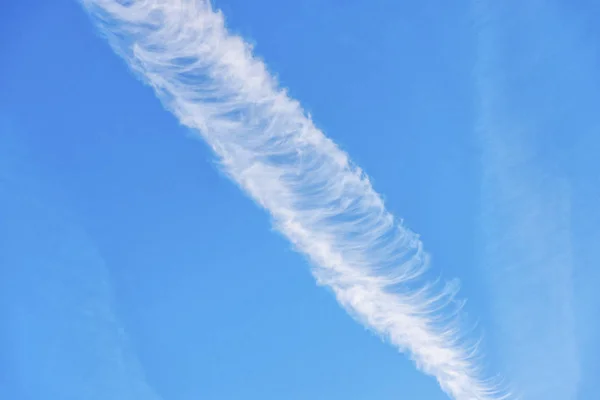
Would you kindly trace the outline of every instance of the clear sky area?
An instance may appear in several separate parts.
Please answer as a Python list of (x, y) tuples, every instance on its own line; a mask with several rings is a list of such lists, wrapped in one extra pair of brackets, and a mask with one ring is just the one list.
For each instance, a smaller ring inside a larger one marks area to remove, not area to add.
[(588, 0), (424, 1), (357, 0), (0, 0), (0, 399), (13, 400), (414, 400), (596, 400), (600, 398), (600, 201), (600, 3)]

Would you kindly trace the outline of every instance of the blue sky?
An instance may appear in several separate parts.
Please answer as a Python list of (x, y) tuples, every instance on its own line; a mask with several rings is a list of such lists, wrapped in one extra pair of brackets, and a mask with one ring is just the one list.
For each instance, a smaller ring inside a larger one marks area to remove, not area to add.
[[(447, 394), (440, 390), (437, 358), (425, 360), (435, 373), (424, 374), (396, 348), (398, 339), (383, 340), (375, 315), (316, 263), (329, 261), (315, 253), (310, 238), (330, 239), (317, 229), (307, 238), (295, 235), (281, 218), (281, 210), (297, 210), (296, 221), (306, 215), (277, 197), (286, 186), (268, 186), (270, 168), (240, 184), (243, 170), (229, 139), (223, 139), (227, 163), (222, 169), (216, 156), (188, 125), (203, 122), (202, 115), (184, 113), (184, 102), (157, 99), (151, 88), (141, 82), (170, 71), (149, 65), (137, 77), (126, 65), (138, 61), (126, 49), (143, 35), (112, 44), (124, 50), (125, 61), (116, 55), (79, 2), (24, 0), (3, 4), (0, 38), (0, 319), (0, 397), (15, 399), (296, 399), (429, 399), (466, 398), (461, 390)], [(600, 11), (592, 2), (473, 2), (442, 2), (340, 1), (217, 0), (214, 5), (223, 11), (229, 33), (241, 35), (318, 127), (368, 173), (374, 189), (384, 197), (386, 208), (417, 234), (431, 259), (431, 267), (415, 285), (438, 278), (461, 280), (457, 300), (466, 300), (458, 324), (467, 340), (483, 339), (477, 359), (468, 361), (479, 368), (483, 377), (501, 375), (506, 386), (526, 399), (595, 399), (600, 388), (593, 378), (600, 372), (598, 272), (600, 229), (600, 125), (595, 113), (600, 83), (595, 46), (600, 34), (592, 16)], [(416, 358), (425, 352), (417, 334), (406, 341)], [(400, 337), (413, 326), (391, 323), (391, 334)], [(322, 227), (335, 241), (340, 231), (330, 222)], [(322, 206), (311, 197), (307, 212)], [(359, 266), (363, 255), (347, 251)], [(216, 133), (222, 121), (207, 121)], [(355, 312), (354, 320), (338, 303)], [(186, 86), (170, 93), (188, 94)], [(264, 211), (251, 200), (263, 201)]]

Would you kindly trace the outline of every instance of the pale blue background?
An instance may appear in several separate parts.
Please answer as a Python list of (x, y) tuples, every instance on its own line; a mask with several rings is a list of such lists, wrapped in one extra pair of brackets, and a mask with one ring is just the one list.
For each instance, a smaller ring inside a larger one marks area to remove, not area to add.
[[(423, 375), (406, 359), (346, 315), (328, 291), (316, 286), (305, 261), (271, 230), (267, 216), (219, 173), (206, 146), (191, 138), (96, 34), (92, 25), (75, 0), (3, 0), (0, 11), (0, 398), (13, 400), (138, 399), (190, 400), (204, 399), (445, 399), (433, 379)], [(493, 330), (482, 269), (478, 265), (478, 210), (480, 206), (480, 144), (475, 133), (477, 37), (469, 2), (328, 1), (219, 0), (231, 28), (256, 44), (256, 51), (329, 136), (342, 146), (372, 177), (376, 189), (385, 195), (390, 209), (420, 235), (433, 258), (436, 273), (461, 279), (470, 317), (493, 339)], [(568, 124), (540, 141), (548, 159), (556, 160), (573, 180), (574, 230), (587, 238), (598, 237), (598, 130), (577, 135)], [(560, 6), (577, 17), (589, 47), (598, 42), (600, 32), (583, 12), (598, 12), (592, 2)], [(566, 94), (582, 105), (570, 114), (572, 121), (598, 126), (590, 99), (577, 97), (567, 84)], [(579, 253), (590, 264), (599, 260), (588, 242), (582, 240)], [(580, 399), (594, 399), (599, 387), (584, 379)], [(598, 357), (590, 356), (584, 376), (598, 375)], [(489, 342), (486, 349), (491, 372), (498, 353)], [(587, 354), (599, 354), (590, 338)], [(583, 269), (585, 279), (597, 279), (589, 269)], [(590, 68), (581, 79), (598, 78)], [(593, 300), (583, 301), (594, 313)], [(594, 66), (596, 53), (586, 59)]]

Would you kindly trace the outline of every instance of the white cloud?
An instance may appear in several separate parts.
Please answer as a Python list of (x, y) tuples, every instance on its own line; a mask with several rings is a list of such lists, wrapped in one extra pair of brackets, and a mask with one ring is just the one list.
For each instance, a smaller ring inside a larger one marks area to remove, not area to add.
[[(109, 271), (94, 242), (65, 204), (69, 203), (66, 197), (36, 165), (34, 158), (22, 141), (21, 131), (0, 125), (0, 196), (1, 200), (0, 215), (0, 311), (2, 318), (2, 339), (0, 353), (7, 358), (13, 382), (21, 396), (14, 392), (10, 398), (44, 399), (49, 397), (93, 400), (120, 399), (161, 400), (149, 384), (142, 366), (126, 332), (114, 309), (115, 300)], [(0, 397), (6, 389), (0, 385)]]
[(464, 400), (501, 398), (491, 381), (483, 380), (474, 349), (461, 335), (457, 315), (460, 307), (455, 299), (456, 284), (440, 285), (429, 284), (421, 277), (428, 264), (428, 258), (417, 235), (406, 228), (387, 211), (380, 196), (374, 191), (367, 176), (329, 139), (308, 118), (299, 104), (287, 95), (268, 72), (263, 62), (253, 56), (251, 48), (239, 37), (228, 33), (222, 14), (213, 10), (209, 2), (192, 0), (146, 0), (142, 1), (82, 0), (114, 48), (145, 83), (152, 86), (163, 103), (181, 122), (202, 137), (218, 155), (225, 171), (251, 197), (269, 212), (277, 229), (291, 241), (297, 250), (310, 259), (317, 282), (332, 289), (341, 305), (362, 323), (383, 336), (412, 358), (421, 370), (435, 377), (444, 391), (454, 398)]
[(579, 124), (577, 113), (568, 103), (578, 96), (572, 91), (574, 80), (569, 71), (574, 51), (565, 49), (565, 45), (572, 40), (551, 4), (546, 2), (491, 2), (481, 1), (476, 3), (477, 18), (480, 22), (477, 75), (480, 100), (480, 120), (479, 133), (482, 151), (482, 197), (483, 265), (487, 277), (496, 329), (494, 335), (507, 377), (515, 386), (514, 392), (532, 400), (576, 400), (581, 377), (581, 351), (578, 339), (576, 313), (574, 238), (572, 232), (572, 184), (557, 155), (565, 152), (551, 148), (567, 136), (573, 137), (582, 133), (571, 130)]

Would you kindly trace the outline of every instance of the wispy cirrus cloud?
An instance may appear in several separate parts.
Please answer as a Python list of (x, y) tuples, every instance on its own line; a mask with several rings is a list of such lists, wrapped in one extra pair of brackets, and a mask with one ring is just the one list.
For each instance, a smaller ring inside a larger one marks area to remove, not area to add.
[(226, 29), (223, 15), (213, 9), (209, 1), (193, 0), (81, 0), (113, 47), (144, 82), (152, 86), (165, 107), (175, 115), (179, 121), (205, 140), (219, 157), (224, 170), (248, 195), (269, 212), (277, 229), (291, 241), (297, 250), (310, 258), (315, 278), (334, 292), (339, 303), (358, 320), (408, 354), (422, 371), (435, 377), (443, 390), (457, 400), (494, 399), (502, 397), (492, 381), (483, 379), (474, 344), (467, 341), (458, 318), (460, 303), (455, 299), (457, 284), (430, 284), (422, 276), (428, 265), (428, 257), (418, 236), (403, 225), (387, 211), (380, 195), (374, 191), (367, 176), (329, 139), (308, 118), (298, 102), (290, 98), (269, 73), (264, 63), (253, 56), (249, 45)]
[(143, 368), (115, 311), (115, 299), (109, 271), (93, 240), (65, 205), (65, 198), (48, 177), (39, 172), (33, 155), (28, 152), (16, 128), (12, 124), (3, 121), (0, 115), (0, 253), (0, 317), (3, 322), (0, 332), (0, 354), (10, 368), (6, 386), (0, 385), (0, 397), (36, 399), (46, 398), (127, 399), (161, 400), (159, 396), (147, 382)]
[(564, 3), (550, 1), (516, 2), (474, 1), (478, 26), (478, 57), (477, 74), (480, 117), (478, 131), (482, 149), (482, 198), (483, 264), (489, 279), (496, 329), (494, 335), (508, 377), (524, 399), (544, 399), (569, 400), (579, 398), (582, 380), (585, 376), (583, 338), (590, 336), (590, 329), (596, 330), (596, 318), (589, 311), (597, 301), (590, 294), (591, 282), (598, 282), (593, 272), (592, 257), (583, 259), (581, 249), (590, 247), (589, 236), (578, 234), (582, 211), (590, 217), (598, 212), (588, 199), (581, 196), (581, 182), (588, 179), (589, 171), (577, 171), (578, 160), (587, 152), (578, 143), (588, 142), (598, 129), (596, 112), (597, 96), (591, 94), (590, 86), (596, 81), (589, 50), (578, 33)]

